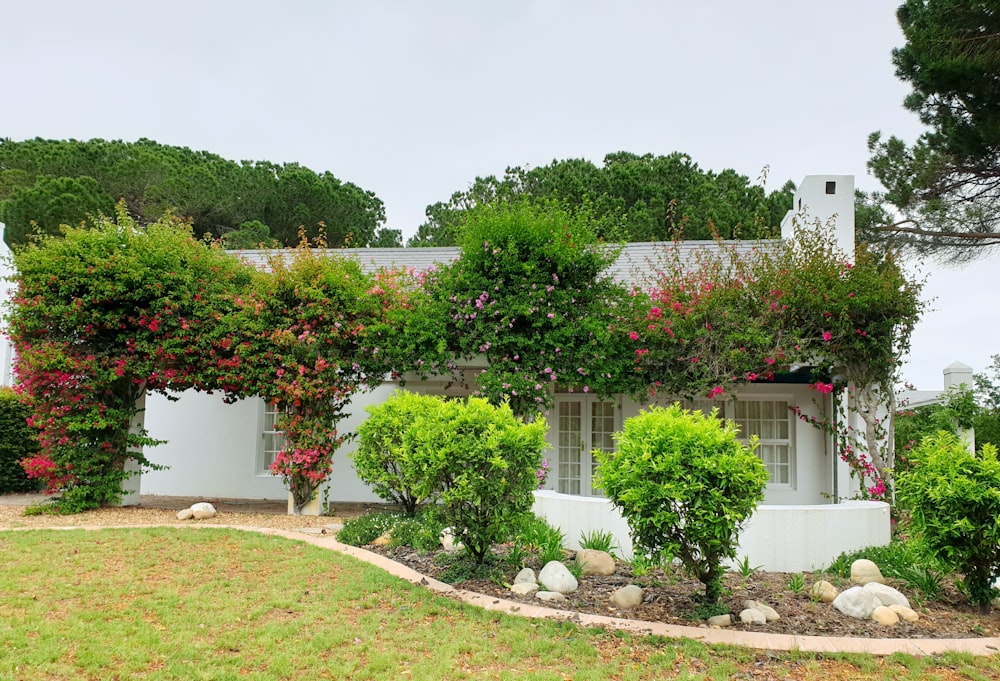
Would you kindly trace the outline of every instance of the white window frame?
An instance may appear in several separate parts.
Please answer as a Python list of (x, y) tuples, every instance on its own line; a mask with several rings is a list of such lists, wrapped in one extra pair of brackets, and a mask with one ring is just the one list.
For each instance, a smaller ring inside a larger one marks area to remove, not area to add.
[[(797, 421), (792, 410), (796, 405), (793, 394), (776, 394), (749, 394), (737, 395), (735, 399), (722, 401), (718, 400), (699, 399), (682, 401), (683, 408), (701, 410), (707, 414), (713, 408), (718, 407), (720, 416), (737, 424), (736, 403), (765, 402), (784, 402), (788, 427), (788, 438), (760, 438), (758, 433), (760, 446), (787, 446), (788, 458), (787, 462), (780, 462), (776, 465), (787, 466), (788, 482), (773, 482), (769, 469), (767, 488), (795, 490), (797, 486), (796, 427)], [(746, 445), (749, 441), (749, 435), (740, 432), (740, 441)], [(758, 449), (758, 455), (764, 463), (768, 464)]]
[(260, 403), (258, 429), (259, 435), (256, 462), (256, 475), (263, 477), (272, 477), (276, 475), (269, 469), (278, 453), (288, 443), (282, 431), (275, 430), (274, 425), (277, 415), (283, 411), (282, 405), (273, 405), (262, 399)]
[[(602, 491), (594, 486), (594, 472), (596, 468), (596, 461), (591, 453), (594, 448), (593, 419), (593, 405), (601, 403), (613, 405), (613, 423), (612, 432), (620, 432), (622, 425), (621, 399), (601, 399), (593, 395), (577, 395), (557, 394), (553, 409), (554, 428), (552, 430), (554, 438), (553, 445), (554, 452), (549, 475), (549, 486), (555, 491), (576, 496), (604, 497)], [(564, 464), (560, 461), (561, 405), (575, 403), (580, 404), (581, 429), (579, 434), (580, 468), (579, 477), (563, 475), (563, 465), (574, 465), (568, 462)], [(574, 481), (579, 483), (579, 492), (566, 491)], [(612, 440), (612, 447), (616, 446)]]

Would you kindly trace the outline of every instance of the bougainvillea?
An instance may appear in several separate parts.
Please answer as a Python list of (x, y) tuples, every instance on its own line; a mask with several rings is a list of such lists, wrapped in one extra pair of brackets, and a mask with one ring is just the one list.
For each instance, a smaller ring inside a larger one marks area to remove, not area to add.
[(459, 358), (485, 357), (486, 365), (477, 378), (478, 392), (497, 405), (507, 400), (516, 414), (531, 415), (547, 409), (551, 404), (555, 384), (574, 390), (608, 395), (621, 390), (621, 375), (631, 370), (631, 361), (616, 344), (615, 327), (623, 306), (629, 302), (625, 290), (610, 279), (607, 270), (618, 250), (597, 243), (583, 213), (572, 214), (553, 206), (482, 207), (470, 214), (464, 233), (461, 258), (427, 280), (439, 304), (431, 310), (448, 315), (441, 322), (448, 352)]
[(635, 353), (636, 370), (651, 391), (675, 395), (716, 398), (734, 392), (742, 384), (772, 380), (779, 373), (806, 372), (819, 399), (839, 388), (850, 388), (848, 399), (839, 402), (840, 409), (852, 408), (864, 421), (860, 432), (846, 417), (833, 421), (805, 417), (811, 424), (837, 432), (842, 457), (871, 484), (870, 493), (883, 494), (891, 475), (892, 451), (881, 415), (894, 412), (893, 391), (900, 356), (908, 352), (910, 335), (923, 307), (919, 299), (920, 283), (908, 278), (890, 255), (874, 255), (861, 245), (852, 264), (820, 225), (800, 228), (794, 238), (751, 249), (719, 245), (699, 251), (691, 261), (683, 259), (675, 248), (665, 253), (665, 263), (646, 292), (638, 292), (640, 314), (627, 333)]
[(285, 433), (287, 446), (276, 455), (271, 471), (283, 477), (292, 495), (296, 512), (309, 502), (331, 471), (333, 453), (348, 437), (337, 428), (353, 395), (381, 381), (384, 368), (378, 344), (371, 343), (369, 329), (385, 323), (387, 309), (395, 304), (395, 283), (387, 276), (365, 275), (356, 262), (313, 249), (304, 244), (295, 250), (272, 253), (267, 274), (258, 277), (254, 289), (236, 301), (240, 311), (234, 318), (231, 337), (222, 340), (231, 349), (231, 357), (220, 360), (229, 373), (228, 383), (247, 394), (256, 394), (282, 408), (275, 427)]
[(49, 237), (16, 252), (17, 288), (8, 331), (16, 346), (18, 389), (32, 411), (30, 423), (36, 430), (40, 453), (26, 464), (27, 473), (44, 481), (50, 490), (62, 489), (59, 510), (73, 512), (120, 500), (122, 481), (129, 476), (124, 463), (133, 458), (141, 468), (153, 467), (141, 449), (153, 443), (140, 425), (141, 399), (146, 392), (206, 387), (200, 359), (211, 354), (212, 327), (225, 313), (227, 294), (250, 281), (250, 271), (232, 258), (193, 239), (188, 226), (170, 216), (141, 229), (120, 209), (116, 221), (101, 218), (92, 229), (67, 229), (61, 238)]

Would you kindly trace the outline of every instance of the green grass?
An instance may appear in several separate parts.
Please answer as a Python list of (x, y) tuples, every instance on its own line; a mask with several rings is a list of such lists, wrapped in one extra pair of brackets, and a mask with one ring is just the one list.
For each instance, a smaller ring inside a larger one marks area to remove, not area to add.
[(0, 532), (0, 680), (17, 679), (479, 679), (571, 679), (726, 678), (767, 668), (779, 677), (830, 679), (832, 664), (848, 678), (935, 678), (937, 670), (953, 679), (957, 669), (969, 679), (994, 677), (1000, 670), (1000, 660), (969, 658), (918, 659), (902, 656), (884, 661), (855, 656), (830, 660), (798, 653), (779, 655), (581, 628), (569, 623), (531, 620), (482, 611), (435, 595), (351, 558), (291, 540), (229, 530), (151, 529)]

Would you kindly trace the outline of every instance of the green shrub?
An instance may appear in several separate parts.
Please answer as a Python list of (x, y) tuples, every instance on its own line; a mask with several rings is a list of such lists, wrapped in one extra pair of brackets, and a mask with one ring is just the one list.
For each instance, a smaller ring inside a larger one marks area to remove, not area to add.
[(940, 432), (924, 438), (910, 454), (911, 468), (898, 476), (896, 483), (898, 502), (910, 511), (912, 528), (930, 552), (946, 564), (964, 575), (963, 585), (971, 600), (984, 613), (989, 613), (990, 603), (997, 594), (992, 582), (1000, 576), (1000, 465), (995, 445), (985, 445), (979, 453), (970, 453), (963, 442), (954, 434)]
[(762, 498), (767, 475), (764, 465), (755, 454), (756, 440), (749, 447), (739, 443), (736, 425), (699, 412), (688, 411), (675, 404), (667, 408), (653, 407), (625, 421), (623, 432), (616, 436), (618, 447), (616, 452), (594, 451), (599, 461), (598, 482), (628, 522), (634, 543), (641, 553), (676, 556), (689, 574), (705, 584), (705, 603), (716, 603), (722, 589), (723, 560), (736, 558), (739, 531)]
[(30, 413), (29, 409), (19, 401), (13, 390), (0, 387), (0, 493), (23, 492), (37, 491), (39, 486), (37, 482), (29, 479), (20, 463), (21, 460), (37, 452), (37, 444), (34, 439), (32, 429), (28, 426), (26, 421)]
[(419, 499), (440, 495), (435, 511), (443, 524), (453, 528), (456, 541), (460, 541), (476, 562), (483, 562), (494, 544), (511, 540), (520, 520), (530, 512), (537, 483), (535, 472), (539, 469), (545, 442), (546, 422), (541, 418), (526, 424), (515, 416), (508, 405), (494, 406), (479, 398), (471, 398), (465, 402), (442, 402), (441, 410), (434, 418), (414, 422), (411, 434), (414, 450), (407, 464), (418, 469), (407, 478), (416, 482), (413, 490)]
[(356, 546), (363, 546), (369, 544), (392, 528), (401, 516), (397, 513), (375, 512), (352, 519), (346, 520), (343, 527), (337, 534), (337, 540), (345, 544)]
[[(436, 397), (419, 395), (405, 391), (397, 391), (382, 404), (369, 406), (367, 410), (369, 416), (358, 429), (358, 448), (352, 456), (358, 476), (379, 496), (389, 502), (403, 507), (408, 516), (414, 515), (421, 500), (414, 490), (423, 471), (409, 462), (415, 447), (413, 436), (426, 420), (438, 418), (445, 402)], [(427, 494), (433, 494), (434, 490), (428, 490)]]

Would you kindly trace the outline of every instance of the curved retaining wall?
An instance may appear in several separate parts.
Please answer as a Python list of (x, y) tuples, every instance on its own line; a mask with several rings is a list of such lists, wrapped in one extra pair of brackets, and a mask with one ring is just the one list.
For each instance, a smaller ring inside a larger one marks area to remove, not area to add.
[[(890, 538), (890, 516), (888, 503), (872, 501), (846, 501), (836, 504), (806, 505), (761, 505), (745, 526), (740, 536), (739, 558), (747, 556), (750, 564), (769, 571), (790, 572), (810, 571), (827, 567), (839, 554), (868, 546), (889, 544)], [(535, 492), (534, 513), (564, 531), (568, 548), (579, 548), (581, 533), (597, 530), (610, 531), (626, 557), (633, 553), (627, 523), (609, 500), (597, 497), (582, 497), (543, 490)]]

